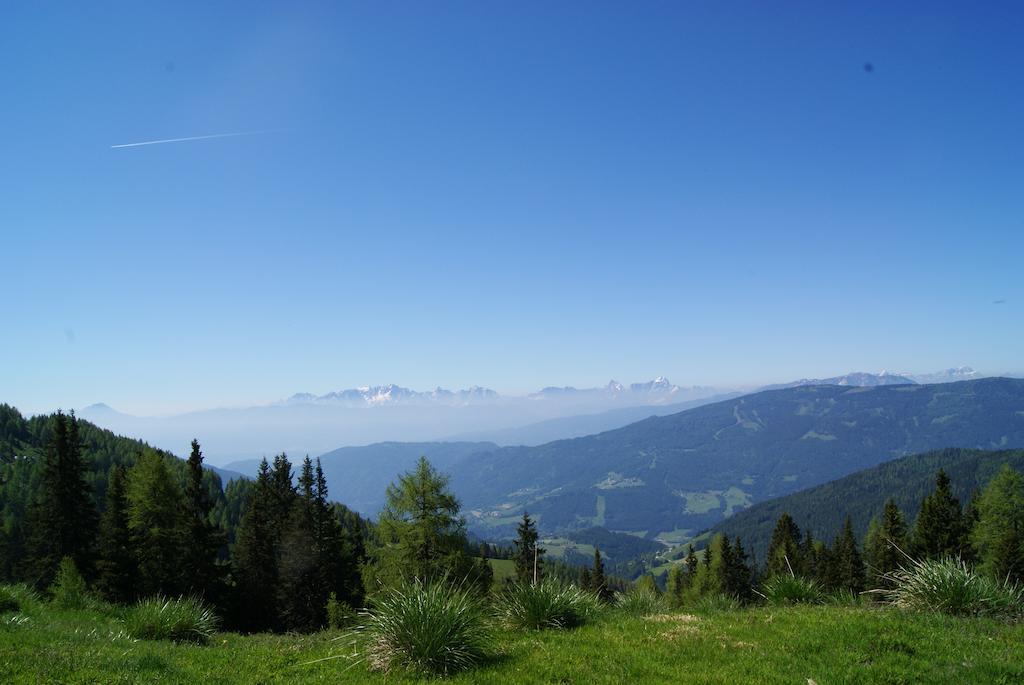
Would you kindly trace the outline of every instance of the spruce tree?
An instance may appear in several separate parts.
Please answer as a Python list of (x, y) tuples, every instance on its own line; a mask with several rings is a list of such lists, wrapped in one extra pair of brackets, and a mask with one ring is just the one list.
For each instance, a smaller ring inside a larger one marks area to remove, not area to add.
[(963, 553), (968, 544), (968, 531), (959, 500), (953, 496), (950, 480), (944, 470), (940, 469), (936, 476), (936, 490), (923, 499), (915, 524), (912, 539), (913, 555), (918, 558), (936, 559), (948, 556), (957, 556)]
[(522, 583), (532, 583), (543, 578), (542, 558), (546, 550), (538, 546), (539, 535), (534, 522), (529, 516), (528, 512), (524, 511), (523, 518), (517, 527), (517, 537), (515, 541), (515, 567), (517, 580)]
[(670, 607), (677, 608), (681, 606), (684, 602), (685, 592), (687, 588), (686, 575), (681, 565), (675, 564), (669, 570), (666, 577), (666, 586), (665, 595)]
[(858, 593), (864, 590), (865, 582), (865, 571), (862, 557), (853, 532), (851, 519), (847, 515), (842, 532), (837, 537), (832, 552), (830, 586), (836, 589), (845, 589)]
[(274, 519), (276, 508), (269, 464), (265, 458), (261, 461), (255, 485), (241, 519), (232, 561), (236, 578), (241, 621), (244, 628), (256, 631), (274, 629), (279, 625), (277, 599), (278, 569), (276, 533), (278, 526)]
[(364, 595), (360, 570), (364, 557), (363, 536), (357, 526), (343, 527), (335, 508), (328, 499), (328, 487), (319, 457), (314, 464), (313, 533), (315, 548), (323, 585), (332, 589), (336, 594), (337, 598), (351, 606), (361, 606)]
[(1012, 582), (1024, 582), (1024, 477), (1005, 464), (984, 489), (977, 500), (978, 521), (972, 533), (972, 541), (977, 553), (980, 568), (985, 572), (999, 579), (1008, 579)]
[(69, 557), (86, 578), (91, 576), (94, 562), (98, 515), (91, 489), (86, 479), (87, 465), (83, 457), (77, 422), (73, 412), (69, 416), (58, 411), (51, 421), (51, 436), (45, 450), (40, 491), (29, 512), (30, 548), (28, 564), (29, 573), (38, 588), (47, 588), (52, 582), (58, 566), (64, 557)]
[(185, 573), (185, 587), (188, 593), (217, 600), (221, 594), (222, 570), (217, 561), (220, 550), (226, 542), (226, 536), (211, 520), (212, 503), (204, 482), (203, 457), (198, 440), (192, 440), (191, 451), (187, 464), (187, 476), (185, 490), (187, 509), (188, 542), (185, 549), (184, 567)]
[(595, 552), (592, 570), (590, 575), (591, 589), (599, 598), (606, 600), (610, 598), (610, 592), (606, 580), (604, 563), (599, 549), (595, 547)]
[(726, 585), (727, 592), (741, 600), (746, 600), (750, 598), (752, 591), (752, 571), (748, 563), (748, 556), (739, 537), (736, 537), (731, 552), (730, 561), (727, 572)]
[(894, 500), (890, 499), (886, 502), (881, 520), (873, 519), (865, 540), (865, 553), (872, 582), (875, 586), (887, 586), (890, 582), (887, 575), (906, 564), (907, 536), (907, 528), (905, 520)]
[(686, 579), (687, 587), (692, 586), (698, 570), (698, 564), (699, 562), (696, 556), (694, 548), (692, 544), (688, 544), (687, 553), (684, 563), (685, 565), (687, 578)]
[(182, 594), (186, 590), (185, 565), (188, 544), (186, 510), (184, 496), (165, 459), (158, 453), (146, 450), (129, 472), (127, 489), (128, 517), (131, 545), (135, 553), (138, 572), (136, 589), (141, 596)]
[(127, 471), (123, 465), (117, 464), (111, 468), (106, 496), (106, 508), (101, 518), (99, 532), (99, 557), (97, 563), (97, 588), (110, 601), (118, 603), (129, 603), (135, 596), (135, 577), (138, 571), (130, 535), (127, 490)]
[(789, 513), (783, 512), (777, 521), (772, 535), (767, 554), (765, 576), (788, 575), (795, 572), (802, 565), (800, 555), (801, 531)]
[(287, 523), (283, 529), (279, 552), (279, 563), (278, 602), (283, 626), (289, 630), (310, 631), (321, 627), (326, 619), (326, 603), (332, 588), (325, 584), (325, 575), (320, 565), (319, 551), (314, 530), (314, 510), (315, 490), (312, 463), (307, 455), (302, 465), (298, 480), (298, 492), (294, 499)]

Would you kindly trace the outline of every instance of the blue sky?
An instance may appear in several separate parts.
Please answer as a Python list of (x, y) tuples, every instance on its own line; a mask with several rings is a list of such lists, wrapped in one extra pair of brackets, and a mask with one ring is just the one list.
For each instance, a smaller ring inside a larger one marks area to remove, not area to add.
[[(0, 399), (32, 412), (101, 401), (137, 414), (263, 402), (294, 393), (393, 382), (420, 389), (480, 384), (513, 394), (550, 384), (588, 385), (665, 375), (679, 384), (742, 384), (883, 368), (920, 372), (966, 363), (990, 372), (1023, 370), (1024, 138), (1023, 15), (1018, 5), (941, 3), (613, 3), (252, 3), (109, 2), (7, 5), (1, 27), (0, 221), (8, 295), (0, 325)], [(252, 130), (256, 135), (114, 149), (114, 144)]]

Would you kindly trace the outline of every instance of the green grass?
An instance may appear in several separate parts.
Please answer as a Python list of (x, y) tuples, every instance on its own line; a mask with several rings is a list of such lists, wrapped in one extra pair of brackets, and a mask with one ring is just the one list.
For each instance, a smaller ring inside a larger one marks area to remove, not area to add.
[[(593, 622), (572, 631), (503, 631), (496, 640), (496, 656), (479, 667), (441, 682), (450, 683), (676, 683), (806, 683), (808, 678), (820, 683), (1024, 683), (1024, 626), (981, 618), (962, 618), (873, 607), (798, 606), (631, 617), (610, 609)], [(215, 634), (207, 646), (156, 641), (135, 641), (126, 635), (117, 615), (58, 609), (36, 602), (21, 614), (0, 616), (0, 683), (129, 683), (148, 682), (225, 685), (236, 683), (402, 683), (426, 681), (396, 671), (385, 675), (368, 671), (353, 655), (353, 637), (336, 631), (306, 635), (257, 635)], [(24, 615), (29, 620), (14, 626), (7, 619)]]

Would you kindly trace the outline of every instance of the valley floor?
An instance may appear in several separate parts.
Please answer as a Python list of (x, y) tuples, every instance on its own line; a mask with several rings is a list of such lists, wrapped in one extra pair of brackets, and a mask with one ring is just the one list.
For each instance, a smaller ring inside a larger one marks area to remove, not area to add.
[[(530, 633), (499, 632), (498, 655), (485, 667), (448, 679), (453, 683), (723, 683), (893, 683), (1024, 683), (1024, 626), (979, 619), (957, 619), (931, 614), (909, 614), (887, 609), (843, 607), (798, 607), (794, 608), (762, 608), (701, 614), (676, 613), (640, 618), (609, 611), (595, 623), (577, 630)], [(363, 663), (350, 660), (352, 637), (327, 631), (312, 635), (257, 635), (217, 634), (208, 646), (177, 645), (165, 642), (135, 641), (126, 636), (115, 618), (84, 612), (41, 611), (24, 619), (5, 614), (0, 622), (0, 683), (181, 683), (198, 684), (418, 682), (412, 676), (369, 673)]]

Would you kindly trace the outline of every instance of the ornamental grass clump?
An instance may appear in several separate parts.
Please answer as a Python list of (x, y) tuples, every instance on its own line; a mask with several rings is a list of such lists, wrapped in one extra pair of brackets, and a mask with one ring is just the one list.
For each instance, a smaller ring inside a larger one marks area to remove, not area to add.
[(571, 585), (565, 585), (548, 579), (535, 584), (519, 583), (507, 587), (501, 594), (498, 601), (498, 614), (501, 621), (509, 627), (532, 630), (573, 628), (581, 625), (594, 618), (602, 607), (599, 600), (594, 594)]
[(826, 593), (817, 581), (799, 576), (782, 574), (771, 577), (762, 585), (760, 594), (764, 597), (766, 603), (773, 606), (803, 604), (820, 604), (826, 601)]
[(887, 574), (884, 578), (891, 587), (874, 591), (880, 594), (891, 604), (901, 609), (932, 611), (958, 616), (985, 616), (999, 618), (1020, 619), (1024, 614), (1024, 588), (1007, 580), (1000, 580), (979, 572), (959, 558), (945, 558), (938, 560), (912, 560), (907, 566)]
[(206, 643), (218, 628), (219, 620), (212, 610), (203, 604), (199, 599), (191, 597), (167, 598), (158, 596), (142, 600), (125, 611), (124, 621), (126, 630), (134, 638), (154, 640), (167, 640), (178, 642)]
[(363, 614), (364, 626), (360, 629), (367, 635), (365, 659), (371, 669), (386, 672), (399, 668), (427, 675), (445, 676), (474, 667), (486, 659), (493, 651), (493, 636), (489, 625), (487, 609), (479, 597), (461, 585), (444, 582), (426, 583), (416, 580), (385, 592), (371, 603), (371, 607)]

